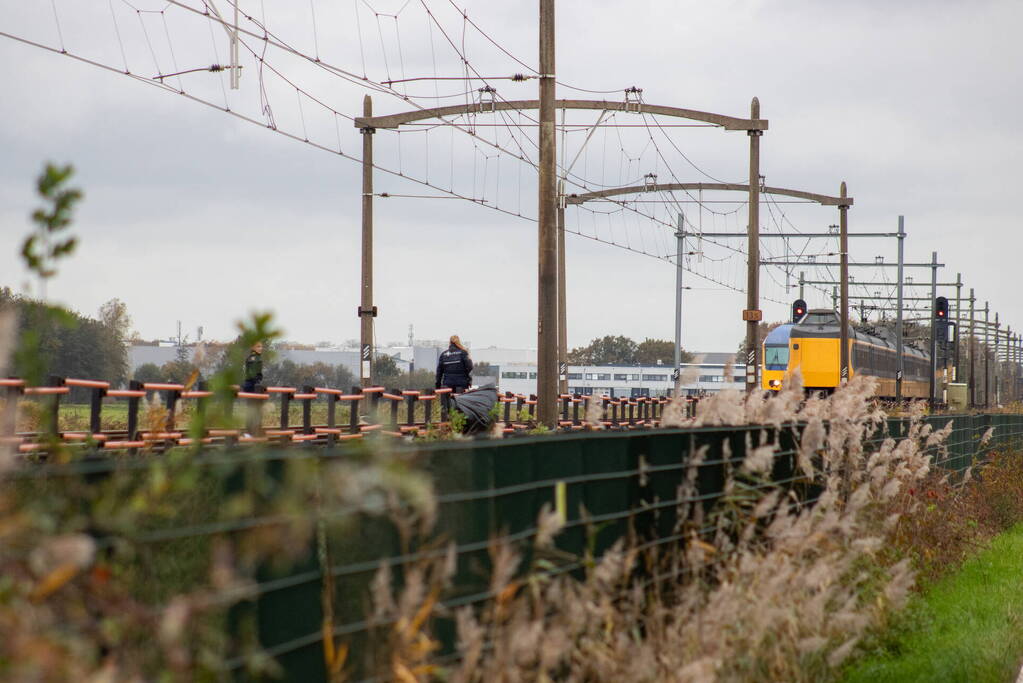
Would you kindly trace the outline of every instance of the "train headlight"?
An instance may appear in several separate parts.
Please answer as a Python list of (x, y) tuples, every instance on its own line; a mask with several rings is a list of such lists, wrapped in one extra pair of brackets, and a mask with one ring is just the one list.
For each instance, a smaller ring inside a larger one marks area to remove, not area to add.
[(773, 388), (777, 388), (781, 386), (781, 381), (779, 380), (773, 379), (769, 381), (769, 386)]

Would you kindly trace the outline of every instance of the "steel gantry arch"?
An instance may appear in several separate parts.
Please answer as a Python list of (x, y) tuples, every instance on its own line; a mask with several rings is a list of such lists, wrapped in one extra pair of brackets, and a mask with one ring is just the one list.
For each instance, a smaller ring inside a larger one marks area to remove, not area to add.
[[(539, 192), (539, 285), (537, 385), (539, 421), (549, 427), (557, 426), (557, 389), (567, 390), (567, 350), (563, 221), (554, 217), (564, 211), (559, 192), (541, 181)], [(363, 299), (358, 312), (361, 320), (362, 384), (368, 386), (373, 356), (372, 317), (376, 317), (376, 308), (372, 303), (372, 135), (378, 129), (393, 129), (412, 122), (462, 115), (502, 111), (541, 110), (541, 132), (553, 122), (553, 113), (545, 118), (543, 106), (544, 94), (541, 87), (541, 100), (484, 101), (377, 116), (373, 116), (370, 98), (366, 97), (363, 116), (354, 118), (354, 126), (364, 134), (363, 186), (362, 291)], [(759, 195), (759, 137), (768, 129), (769, 121), (761, 118), (758, 98), (752, 99), (749, 119), (696, 110), (650, 104), (629, 99), (627, 90), (624, 101), (555, 99), (553, 109), (627, 112), (665, 116), (702, 122), (728, 130), (746, 131), (750, 139), (749, 173), (751, 181), (748, 185), (751, 245), (757, 242)], [(750, 291), (748, 308), (759, 309), (758, 292)], [(759, 256), (754, 246), (750, 255), (750, 269), (756, 269)], [(756, 377), (747, 381), (748, 389), (756, 386)], [(747, 353), (757, 354), (754, 343)], [(554, 270), (558, 273), (556, 279), (548, 277)], [(557, 261), (552, 271), (551, 256)]]
[[(756, 118), (746, 119), (702, 111), (650, 104), (633, 101), (581, 100), (555, 100), (555, 109), (614, 111), (652, 114), (698, 121), (722, 127), (726, 130), (756, 130), (763, 131), (768, 129), (768, 120)], [(403, 124), (429, 119), (470, 114), (538, 109), (540, 100), (498, 100), (477, 102), (465, 105), (456, 105), (418, 110), (388, 115), (355, 117), (354, 124), (357, 128), (394, 129)]]
[[(735, 191), (749, 193), (749, 184), (725, 183), (704, 183), (684, 183), (652, 184), (637, 186), (625, 187), (593, 192), (566, 195), (565, 203), (569, 205), (581, 204), (588, 201), (615, 196), (647, 192), (676, 191)], [(763, 194), (786, 196), (807, 200), (822, 205), (840, 206), (844, 205), (851, 206), (854, 198), (848, 197), (837, 197), (784, 188), (765, 186), (759, 191)]]
[[(841, 266), (843, 283), (842, 298), (842, 344), (841, 365), (842, 377), (848, 377), (847, 331), (848, 321), (848, 293), (846, 285), (848, 264), (847, 234), (847, 209), (854, 204), (854, 198), (846, 196), (846, 183), (841, 183), (839, 196), (832, 196), (792, 189), (735, 183), (701, 183), (652, 183), (591, 192), (566, 195), (563, 200), (564, 205), (579, 205), (584, 203), (618, 196), (651, 192), (692, 191), (731, 191), (747, 193), (752, 199), (756, 192), (802, 199), (824, 206), (837, 206), (840, 213)], [(755, 225), (759, 217), (751, 205), (751, 220), (747, 235), (749, 243), (748, 254), (748, 310), (744, 312), (744, 318), (747, 322), (747, 390), (759, 387), (756, 330), (760, 319), (759, 302), (759, 227)], [(676, 291), (676, 348), (681, 345), (679, 304), (680, 291)], [(563, 207), (559, 212), (559, 231), (563, 234), (564, 222)], [(680, 241), (679, 252), (684, 234), (681, 224), (676, 236)], [(751, 170), (758, 165), (758, 160), (751, 159)], [(751, 150), (754, 137), (751, 132)]]

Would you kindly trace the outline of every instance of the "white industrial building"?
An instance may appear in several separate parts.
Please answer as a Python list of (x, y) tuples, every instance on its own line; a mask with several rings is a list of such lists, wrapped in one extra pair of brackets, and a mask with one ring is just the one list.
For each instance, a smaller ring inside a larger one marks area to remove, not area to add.
[[(620, 397), (658, 396), (669, 395), (675, 390), (671, 366), (601, 365), (569, 365), (567, 376), (569, 393), (575, 394)], [(730, 365), (735, 354), (721, 353), (694, 353), (694, 362), (681, 365), (681, 391), (685, 395), (700, 395), (716, 393), (726, 388), (743, 389), (745, 382), (745, 367)], [(536, 394), (536, 363), (500, 363), (499, 372), (499, 390), (525, 395)], [(731, 382), (727, 381), (726, 372), (731, 372)]]

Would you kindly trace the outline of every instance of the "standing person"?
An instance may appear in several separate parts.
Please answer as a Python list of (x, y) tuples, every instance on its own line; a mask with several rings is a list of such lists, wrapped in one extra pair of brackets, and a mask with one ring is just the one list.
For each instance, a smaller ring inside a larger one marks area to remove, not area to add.
[(249, 353), (245, 360), (244, 373), (244, 380), (242, 387), (242, 392), (252, 393), (256, 391), (256, 386), (263, 381), (262, 360), (261, 355), (264, 349), (263, 341), (257, 341), (251, 348)]
[(473, 367), (473, 363), (469, 356), (468, 352), (457, 335), (451, 335), (449, 342), (449, 348), (440, 354), (437, 365), (435, 384), (436, 388), (450, 388), (456, 393), (460, 393), (466, 390), (471, 383), (471, 374)]

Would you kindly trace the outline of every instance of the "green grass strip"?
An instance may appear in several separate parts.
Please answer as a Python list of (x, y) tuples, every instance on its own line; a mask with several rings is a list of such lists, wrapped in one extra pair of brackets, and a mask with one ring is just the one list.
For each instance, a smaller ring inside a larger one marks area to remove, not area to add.
[(917, 681), (967, 682), (974, 683), (1015, 681), (1023, 655), (1023, 524), (1017, 526), (994, 539), (990, 547), (967, 561), (959, 571), (934, 585), (922, 595), (912, 600), (906, 612), (879, 644), (879, 649), (866, 658), (853, 662), (845, 680), (849, 682)]

